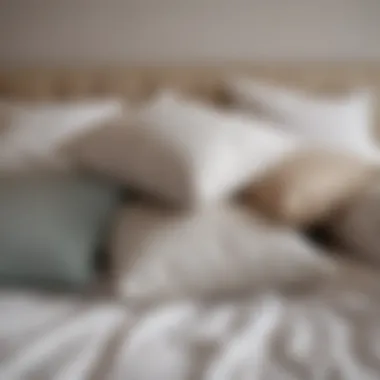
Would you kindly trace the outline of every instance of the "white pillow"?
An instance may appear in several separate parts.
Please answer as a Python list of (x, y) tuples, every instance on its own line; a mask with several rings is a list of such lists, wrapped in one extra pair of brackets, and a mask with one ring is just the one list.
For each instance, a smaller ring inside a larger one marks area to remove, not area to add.
[(195, 211), (183, 213), (140, 206), (125, 207), (118, 218), (109, 251), (111, 256), (113, 278), (119, 295), (126, 298), (166, 298), (188, 296), (201, 296), (220, 295), (236, 291), (254, 290), (262, 286), (273, 286), (291, 284), (301, 281), (308, 283), (326, 275), (335, 270), (332, 262), (294, 231), (280, 226), (276, 227), (268, 224), (258, 217), (246, 215), (244, 211), (234, 206), (222, 205)]
[(129, 120), (121, 122), (117, 125), (104, 127), (76, 142), (69, 148), (72, 156), (83, 166), (113, 176), (122, 182), (181, 206), (195, 206), (219, 200), (229, 195), (264, 170), (298, 147), (298, 143), (296, 139), (261, 122), (246, 118), (240, 115), (222, 113), (210, 107), (196, 102), (185, 100), (173, 93), (165, 91), (150, 103), (145, 105), (138, 113), (137, 118), (131, 125)]
[(0, 109), (2, 125), (0, 131), (0, 170), (22, 170), (36, 168), (66, 168), (68, 164), (67, 159), (56, 152), (61, 145), (84, 132), (95, 128), (106, 121), (121, 116), (123, 109), (123, 104), (116, 100), (106, 100), (102, 101), (83, 101), (67, 103), (18, 103), (6, 102), (0, 103)]
[(244, 78), (234, 78), (226, 81), (227, 89), (235, 103), (245, 109), (255, 112), (259, 109), (265, 116), (277, 121), (277, 125), (297, 135), (326, 145), (351, 151), (378, 162), (380, 158), (379, 151), (372, 133), (372, 127), (374, 115), (372, 94), (368, 91), (360, 90), (341, 96), (314, 96), (305, 92), (265, 84)]

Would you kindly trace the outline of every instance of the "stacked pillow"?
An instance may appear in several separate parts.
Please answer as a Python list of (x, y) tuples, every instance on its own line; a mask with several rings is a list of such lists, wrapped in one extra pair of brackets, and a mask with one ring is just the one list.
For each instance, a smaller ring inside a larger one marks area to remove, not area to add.
[(277, 163), (285, 156), (296, 150), (299, 144), (295, 137), (274, 129), (272, 125), (240, 114), (223, 112), (194, 101), (186, 100), (178, 94), (164, 90), (161, 94), (138, 110), (133, 118), (123, 119), (119, 122), (99, 129), (70, 144), (65, 152), (82, 166), (89, 170), (104, 174), (116, 179), (120, 182), (148, 193), (176, 206), (196, 208), (225, 199), (248, 183), (251, 179)]
[[(371, 108), (370, 96), (361, 93), (337, 100), (314, 99), (303, 94), (242, 81), (227, 82), (227, 89), (235, 100), (239, 110), (220, 110), (189, 99), (169, 90), (164, 90), (149, 102), (125, 113), (122, 106), (98, 105), (94, 108), (82, 108), (77, 104), (66, 113), (56, 106), (43, 116), (33, 117), (26, 112), (2, 131), (4, 166), (14, 171), (57, 171), (78, 169), (91, 175), (91, 181), (82, 175), (62, 185), (63, 177), (39, 180), (22, 177), (24, 191), (12, 192), (10, 185), (20, 188), (20, 182), (10, 182), (3, 192), (15, 220), (21, 217), (20, 207), (24, 205), (43, 221), (17, 244), (5, 237), (11, 236), (8, 224), (3, 222), (3, 238), (10, 254), (3, 255), (8, 278), (26, 276), (28, 282), (51, 281), (53, 276), (59, 283), (83, 284), (93, 277), (88, 266), (101, 242), (105, 242), (110, 222), (116, 223), (108, 243), (112, 275), (120, 295), (124, 297), (152, 298), (190, 295), (195, 296), (250, 289), (265, 284), (288, 284), (298, 280), (313, 279), (335, 273), (336, 265), (294, 230), (284, 225), (302, 227), (323, 219), (330, 209), (342, 203), (366, 186), (367, 179), (372, 177), (373, 164), (377, 162), (377, 150), (369, 135)], [(140, 206), (125, 204), (115, 220), (112, 216), (118, 202), (118, 192), (109, 181), (123, 188), (134, 189), (147, 195), (149, 200)], [(24, 253), (31, 260), (44, 260), (51, 276), (47, 276), (43, 269), (22, 266)], [(242, 191), (247, 195), (251, 213), (247, 214), (233, 199)], [(42, 204), (44, 199), (63, 204), (62, 210), (55, 207), (33, 209), (29, 204)], [(51, 236), (57, 236), (61, 243), (55, 246), (55, 239), (47, 239), (42, 246), (31, 243), (41, 240), (45, 224)], [(34, 125), (34, 131), (15, 126), (24, 123)], [(262, 110), (259, 118), (255, 113), (258, 104)], [(159, 201), (159, 206), (152, 206), (152, 200)], [(352, 132), (343, 134), (343, 127)], [(28, 218), (22, 224), (26, 230)], [(59, 112), (67, 115), (61, 120)]]
[(278, 128), (300, 138), (306, 143), (312, 143), (315, 147), (295, 154), (272, 171), (268, 171), (264, 176), (247, 191), (247, 202), (254, 207), (261, 207), (263, 211), (270, 214), (274, 219), (300, 226), (307, 225), (325, 220), (331, 212), (344, 205), (346, 201), (367, 185), (379, 163), (380, 156), (378, 147), (373, 136), (373, 101), (371, 92), (360, 89), (344, 95), (314, 96), (305, 92), (278, 87), (244, 78), (231, 78), (225, 81), (226, 88), (235, 106), (251, 114), (259, 113), (264, 119), (275, 121)]
[[(285, 213), (282, 224), (293, 218), (298, 226), (325, 215), (326, 210), (355, 192), (357, 179), (364, 182), (372, 168), (366, 159), (353, 155), (342, 149), (342, 153), (333, 153), (331, 145), (326, 143), (326, 151), (322, 151), (320, 141), (289, 132), (280, 121), (267, 120), (238, 112), (221, 111), (184, 98), (170, 91), (165, 91), (136, 111), (134, 116), (89, 133), (65, 147), (66, 151), (81, 167), (107, 176), (126, 186), (131, 186), (161, 200), (161, 210), (145, 204), (138, 209), (126, 206), (119, 219), (110, 250), (113, 266), (113, 277), (122, 296), (155, 297), (213, 294), (217, 291), (240, 290), (254, 287), (264, 283), (286, 283), (306, 277), (312, 280), (318, 274), (328, 274), (334, 267), (332, 262), (323, 258), (316, 248), (305, 242), (301, 235), (264, 221), (257, 213), (258, 208), (266, 215), (271, 217), (263, 201), (253, 207), (254, 212), (248, 217), (231, 204), (231, 197), (251, 184), (259, 200), (263, 181), (275, 179), (284, 172), (281, 165), (296, 167), (288, 193), (303, 189), (305, 169), (294, 163), (303, 160), (310, 152), (314, 152), (308, 163), (321, 172), (317, 180), (319, 200), (313, 189), (306, 189), (306, 195), (293, 208), (286, 191), (279, 202), (281, 217)], [(311, 205), (317, 209), (307, 219), (298, 211)], [(336, 161), (332, 170), (322, 170), (326, 164), (323, 153)], [(332, 173), (339, 173), (338, 188), (334, 185), (338, 181)], [(353, 173), (346, 169), (355, 162)], [(165, 204), (175, 208), (170, 213)]]
[(108, 234), (112, 221), (112, 216), (117, 207), (119, 196), (119, 189), (115, 184), (93, 176), (77, 175), (70, 171), (70, 163), (67, 157), (59, 154), (58, 148), (61, 144), (122, 114), (123, 106), (120, 102), (112, 100), (100, 102), (52, 103), (47, 104), (15, 103), (1, 103), (0, 110), (2, 123), (0, 133), (0, 284), (14, 286), (35, 286), (40, 288), (71, 289), (82, 290), (95, 282), (97, 270), (98, 253)]
[(260, 111), (261, 116), (269, 120), (282, 120), (277, 126), (308, 141), (313, 141), (321, 147), (329, 147), (331, 151), (310, 151), (295, 155), (264, 176), (247, 191), (247, 200), (254, 209), (260, 208), (275, 219), (284, 222), (307, 227), (314, 224), (328, 235), (328, 239), (357, 258), (375, 263), (379, 262), (378, 248), (379, 244), (378, 223), (380, 212), (377, 205), (380, 196), (378, 179), (379, 165), (379, 149), (374, 137), (373, 128), (373, 101), (371, 92), (361, 89), (344, 96), (314, 97), (300, 91), (295, 91), (241, 78), (233, 78), (226, 81), (226, 87), (235, 105), (249, 113)]

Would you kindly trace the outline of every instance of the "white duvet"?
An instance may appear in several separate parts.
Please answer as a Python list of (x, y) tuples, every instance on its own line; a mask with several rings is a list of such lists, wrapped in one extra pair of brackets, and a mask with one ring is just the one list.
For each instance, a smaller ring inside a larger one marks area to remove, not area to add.
[(301, 295), (264, 294), (231, 300), (208, 302), (187, 302), (140, 308), (111, 301), (89, 301), (19, 292), (2, 292), (0, 298), (0, 380), (202, 380), (327, 379), (378, 380), (380, 376), (380, 301), (378, 289), (360, 289), (354, 285), (347, 289), (325, 287), (323, 291), (308, 291)]

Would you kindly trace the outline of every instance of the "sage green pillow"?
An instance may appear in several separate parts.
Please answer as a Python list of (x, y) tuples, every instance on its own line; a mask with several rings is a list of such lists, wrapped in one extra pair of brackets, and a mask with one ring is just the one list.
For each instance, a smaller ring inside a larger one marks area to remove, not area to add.
[(46, 288), (64, 289), (81, 288), (92, 283), (96, 276), (96, 263), (99, 250), (107, 237), (108, 229), (119, 198), (119, 190), (109, 183), (94, 178), (67, 176), (29, 175), (21, 177), (0, 177), (0, 284), (9, 285), (36, 286)]

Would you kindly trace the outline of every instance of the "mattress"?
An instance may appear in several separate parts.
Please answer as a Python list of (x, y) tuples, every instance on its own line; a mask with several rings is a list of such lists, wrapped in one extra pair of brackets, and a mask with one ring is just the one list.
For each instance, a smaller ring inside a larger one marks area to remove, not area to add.
[(325, 288), (322, 292), (310, 290), (307, 294), (264, 293), (231, 299), (196, 302), (190, 301), (168, 303), (160, 306), (148, 305), (143, 306), (122, 304), (114, 300), (85, 300), (63, 296), (52, 296), (27, 292), (0, 292), (0, 379), (17, 380), (203, 380), (331, 379), (374, 380), (380, 378), (380, 304), (379, 289), (356, 289), (352, 286), (348, 289)]

